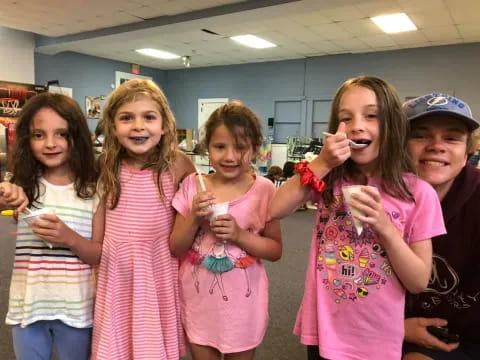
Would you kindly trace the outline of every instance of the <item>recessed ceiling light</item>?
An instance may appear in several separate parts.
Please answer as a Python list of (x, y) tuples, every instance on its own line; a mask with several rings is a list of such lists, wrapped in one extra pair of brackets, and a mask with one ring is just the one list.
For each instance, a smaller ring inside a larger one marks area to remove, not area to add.
[(250, 47), (261, 49), (266, 48), (276, 47), (277, 45), (261, 38), (257, 37), (258, 36), (247, 34), (249, 35), (242, 35), (230, 37), (230, 39), (231, 39), (242, 44), (243, 45)]
[(373, 17), (371, 19), (378, 27), (386, 33), (396, 33), (408, 31), (417, 30), (417, 28), (408, 16), (404, 13), (396, 13), (398, 14), (385, 15)]
[(156, 49), (149, 48), (145, 48), (143, 49), (139, 49), (135, 50), (136, 52), (149, 56), (164, 59), (175, 59), (180, 58), (180, 56), (169, 52)]

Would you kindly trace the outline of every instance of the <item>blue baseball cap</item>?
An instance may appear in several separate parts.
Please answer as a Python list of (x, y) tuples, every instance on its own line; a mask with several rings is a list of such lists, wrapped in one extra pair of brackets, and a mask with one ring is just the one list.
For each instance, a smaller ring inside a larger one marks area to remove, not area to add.
[(433, 93), (415, 98), (408, 101), (403, 104), (403, 109), (409, 121), (411, 121), (435, 114), (452, 116), (463, 121), (469, 131), (473, 131), (479, 127), (479, 122), (473, 118), (471, 110), (467, 103), (453, 96), (441, 93)]

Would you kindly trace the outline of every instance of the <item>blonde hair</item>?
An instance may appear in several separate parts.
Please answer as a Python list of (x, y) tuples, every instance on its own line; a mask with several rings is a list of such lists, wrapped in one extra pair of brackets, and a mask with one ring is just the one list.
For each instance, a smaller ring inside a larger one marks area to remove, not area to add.
[(160, 179), (161, 174), (165, 171), (170, 171), (174, 160), (177, 147), (176, 132), (176, 122), (167, 100), (162, 90), (152, 80), (132, 79), (124, 83), (114, 90), (108, 99), (104, 109), (103, 127), (105, 138), (103, 148), (103, 153), (100, 159), (100, 180), (104, 194), (108, 194), (111, 199), (111, 208), (114, 209), (117, 205), (120, 197), (121, 187), (118, 177), (119, 170), (122, 160), (128, 158), (126, 150), (120, 143), (115, 135), (115, 116), (119, 108), (125, 104), (135, 102), (145, 98), (150, 99), (157, 103), (159, 107), (162, 120), (162, 127), (164, 132), (154, 150), (149, 156), (142, 169), (152, 169), (156, 180), (160, 196), (163, 198), (163, 191)]

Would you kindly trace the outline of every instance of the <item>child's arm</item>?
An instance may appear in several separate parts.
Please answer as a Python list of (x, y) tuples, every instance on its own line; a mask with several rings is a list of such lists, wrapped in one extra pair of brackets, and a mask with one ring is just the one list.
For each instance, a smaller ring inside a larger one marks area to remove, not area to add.
[(294, 212), (298, 207), (306, 202), (309, 198), (311, 190), (310, 186), (302, 186), (300, 182), (300, 176), (296, 174), (285, 182), (276, 192), (270, 205), (271, 213), (273, 218), (278, 219), (284, 218)]
[(172, 168), (177, 184), (181, 182), (184, 178), (195, 171), (195, 167), (191, 159), (181, 151), (176, 151), (176, 158)]
[(175, 256), (179, 257), (185, 254), (191, 247), (200, 224), (201, 220), (212, 213), (210, 206), (214, 200), (214, 195), (208, 191), (196, 193), (193, 199), (191, 212), (186, 216), (177, 213), (174, 226), (169, 241), (170, 250)]
[(218, 239), (232, 242), (253, 256), (271, 261), (275, 261), (279, 260), (282, 254), (282, 241), (280, 225), (280, 221), (274, 219), (266, 224), (262, 235), (257, 235), (246, 230), (240, 228), (236, 222), (235, 218), (229, 214), (217, 216), (210, 224), (212, 230)]
[(18, 212), (22, 212), (26, 208), (28, 204), (28, 199), (24, 192), (22, 187), (16, 185), (9, 182), (0, 182), (0, 208), (9, 207), (14, 207)]
[(82, 261), (88, 264), (95, 265), (99, 264), (101, 255), (104, 232), (105, 216), (105, 202), (101, 201), (93, 217), (92, 232), (92, 240), (85, 239), (69, 227), (55, 215), (46, 214), (41, 216), (39, 220), (35, 221), (32, 226), (32, 231), (42, 239), (58, 246), (64, 246), (70, 248), (72, 252), (76, 254)]
[(387, 231), (383, 237), (383, 245), (387, 253), (389, 261), (398, 277), (408, 291), (413, 294), (422, 292), (427, 286), (431, 274), (432, 256), (432, 250), (431, 239), (427, 239), (415, 242), (409, 245), (405, 242), (398, 231), (394, 227), (389, 236)]
[(383, 246), (387, 253), (390, 262), (396, 274), (407, 290), (411, 293), (418, 293), (424, 290), (428, 283), (431, 274), (432, 254), (431, 240), (427, 239), (415, 242), (409, 245), (403, 239), (400, 232), (395, 228), (383, 207), (381, 196), (377, 190), (367, 187), (362, 187), (363, 194), (353, 194), (350, 206), (355, 208), (363, 214), (356, 217), (361, 221), (369, 224), (372, 228), (380, 237)]
[[(334, 168), (345, 162), (351, 156), (350, 147), (345, 132), (345, 123), (341, 122), (336, 134), (327, 138), (323, 147), (320, 153), (309, 165), (309, 167), (318, 179), (322, 179)], [(299, 175), (295, 175), (278, 189), (272, 201), (270, 206), (272, 217), (278, 219), (285, 217), (292, 213), (296, 208), (306, 202), (309, 197), (311, 189), (309, 186), (302, 186)]]

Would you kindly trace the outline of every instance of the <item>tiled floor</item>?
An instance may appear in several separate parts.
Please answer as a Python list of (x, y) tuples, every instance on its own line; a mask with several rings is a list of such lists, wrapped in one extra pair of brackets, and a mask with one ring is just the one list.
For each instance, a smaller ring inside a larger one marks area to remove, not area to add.
[[(270, 284), (270, 324), (263, 342), (257, 351), (256, 360), (301, 360), (306, 359), (306, 352), (303, 346), (299, 344), (298, 338), (292, 334), (292, 329), (301, 299), (311, 235), (314, 219), (314, 211), (297, 212), (282, 222), (284, 246), (284, 254), (282, 259), (275, 263), (266, 263)], [(0, 325), (0, 360), (14, 360), (9, 327), (5, 326), (3, 320), (7, 310), (8, 290), (14, 251), (14, 237), (11, 233), (15, 230), (15, 225), (10, 217), (0, 217)]]

